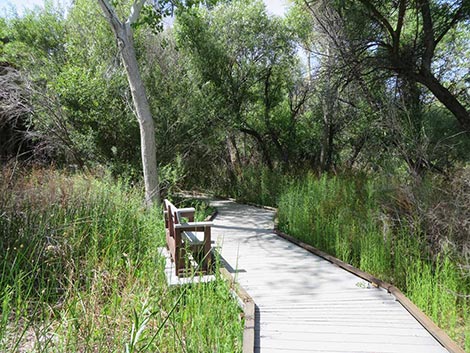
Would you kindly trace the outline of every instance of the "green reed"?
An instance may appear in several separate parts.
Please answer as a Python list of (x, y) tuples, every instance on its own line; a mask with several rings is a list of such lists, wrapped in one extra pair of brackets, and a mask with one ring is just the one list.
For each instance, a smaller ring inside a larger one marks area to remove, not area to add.
[(470, 324), (468, 311), (470, 300), (470, 278), (459, 268), (452, 253), (444, 252), (432, 258), (426, 246), (425, 235), (416, 227), (402, 221), (392, 225), (390, 220), (383, 211), (380, 202), (384, 193), (380, 183), (361, 177), (322, 177), (308, 176), (302, 181), (292, 183), (280, 196), (278, 217), (280, 229), (308, 243), (384, 280), (394, 283), (416, 304), (453, 338), (468, 350), (470, 346)]
[(164, 245), (164, 230), (161, 212), (158, 208), (147, 210), (142, 205), (142, 192), (108, 176), (67, 175), (53, 171), (37, 170), (22, 174), (4, 169), (0, 174), (0, 352), (30, 351), (35, 352), (102, 352), (153, 352), (240, 351), (243, 324), (239, 317), (239, 307), (231, 298), (227, 284), (220, 278), (209, 284), (193, 285), (184, 289), (167, 286), (164, 271), (164, 262), (158, 252), (158, 247)]

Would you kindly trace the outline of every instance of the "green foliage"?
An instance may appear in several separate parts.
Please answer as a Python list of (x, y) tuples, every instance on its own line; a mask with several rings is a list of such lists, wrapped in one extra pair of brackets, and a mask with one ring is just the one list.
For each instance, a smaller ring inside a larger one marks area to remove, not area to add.
[(229, 186), (228, 195), (242, 202), (246, 202), (275, 207), (278, 203), (279, 197), (288, 185), (289, 177), (279, 173), (272, 172), (268, 168), (264, 167), (265, 168), (246, 168), (237, 176), (237, 180)]
[[(155, 123), (162, 192), (170, 197), (183, 188), (204, 189), (244, 201), (280, 207), (280, 224), (286, 231), (365, 270), (397, 284), (437, 322), (470, 350), (469, 301), (455, 293), (469, 295), (468, 278), (461, 277), (461, 250), (468, 246), (468, 178), (465, 170), (453, 169), (468, 162), (469, 140), (451, 114), (416, 80), (402, 74), (417, 69), (422, 62), (424, 37), (418, 11), (413, 6), (407, 7), (394, 62), (385, 46), (391, 43), (391, 37), (361, 1), (318, 2), (307, 10), (305, 1), (297, 1), (285, 19), (267, 15), (263, 1), (180, 1), (174, 28), (162, 28), (162, 18), (174, 11), (169, 0), (145, 7), (134, 29), (135, 47)], [(109, 349), (135, 351), (165, 346), (165, 351), (205, 351), (210, 350), (233, 351), (239, 349), (239, 332), (230, 325), (220, 334), (214, 325), (217, 315), (202, 315), (197, 306), (202, 292), (209, 302), (227, 294), (223, 283), (198, 287), (187, 293), (164, 288), (154, 245), (162, 243), (161, 216), (142, 212), (137, 191), (113, 182), (105, 172), (102, 181), (81, 176), (70, 177), (54, 174), (42, 178), (39, 174), (20, 179), (27, 184), (23, 189), (37, 191), (36, 199), (15, 189), (9, 201), (13, 206), (0, 221), (3, 246), (2, 269), (0, 330), (4, 342), (23, 342), (21, 338), (9, 340), (13, 327), (26, 337), (34, 330), (53, 334), (44, 338), (45, 351), (56, 343), (69, 350)], [(50, 3), (44, 8), (0, 19), (0, 59), (17, 67), (33, 113), (19, 118), (25, 131), (59, 167), (72, 164), (106, 169), (132, 183), (141, 176), (139, 132), (132, 108), (131, 97), (119, 59), (119, 51), (96, 1), (77, 0), (66, 11)], [(444, 86), (468, 108), (468, 70), (464, 70), (469, 54), (468, 6), (461, 2), (430, 1), (436, 34), (448, 24), (453, 24), (434, 50), (432, 72)], [(370, 0), (395, 29), (398, 24), (398, 2)], [(358, 176), (357, 171), (397, 178), (403, 186), (393, 190), (382, 186), (386, 183)], [(175, 311), (171, 321), (164, 321), (159, 313), (171, 311), (180, 294), (187, 307)], [(5, 115), (5, 85), (0, 85), (0, 123), (19, 117)], [(305, 173), (326, 171), (337, 174), (354, 172), (355, 177), (303, 177)], [(112, 1), (120, 15), (128, 14), (132, 1)], [(398, 76), (386, 69), (396, 61), (405, 62)], [(297, 53), (299, 45), (310, 56), (308, 66)], [(450, 19), (460, 2), (464, 9), (454, 23)], [(212, 310), (223, 313), (226, 303), (222, 299)], [(177, 327), (191, 339), (175, 336), (172, 326)], [(39, 327), (29, 313), (37, 314), (46, 326)], [(149, 331), (160, 332), (149, 347)], [(197, 327), (207, 328), (207, 335), (198, 337)], [(202, 216), (212, 211), (201, 203)], [(445, 179), (436, 178), (434, 171), (445, 174)], [(178, 345), (166, 344), (173, 339)]]
[[(236, 180), (241, 170), (261, 166), (276, 170), (306, 169), (336, 171), (356, 168), (366, 170), (419, 170), (419, 175), (430, 169), (443, 170), (468, 159), (468, 139), (445, 109), (437, 105), (421, 90), (419, 120), (401, 102), (406, 98), (401, 90), (396, 97), (391, 87), (399, 83), (374, 71), (360, 82), (344, 73), (345, 64), (337, 51), (329, 56), (322, 55), (331, 48), (313, 16), (302, 5), (293, 6), (286, 19), (268, 16), (262, 1), (198, 2), (185, 2), (176, 11), (176, 25), (156, 34), (150, 20), (161, 23), (152, 6), (146, 8), (135, 31), (136, 50), (155, 122), (159, 165), (176, 170), (179, 162), (184, 167), (185, 179), (178, 181), (179, 186), (211, 187), (223, 175), (223, 184)], [(35, 112), (26, 119), (35, 139), (39, 140), (50, 158), (60, 165), (75, 164), (87, 166), (106, 165), (117, 175), (138, 176), (140, 172), (139, 132), (133, 114), (125, 77), (118, 62), (119, 54), (111, 32), (96, 3), (84, 0), (74, 2), (67, 11), (51, 5), (2, 20), (0, 56), (18, 67), (33, 92), (30, 103)], [(443, 62), (443, 79), (454, 91), (465, 92), (465, 70), (457, 70), (449, 62), (467, 47), (468, 31), (460, 25), (451, 30), (445, 38), (449, 51), (442, 42), (436, 53)], [(372, 35), (377, 29), (359, 13), (343, 13), (352, 29), (358, 27)], [(312, 76), (309, 80), (296, 49), (300, 45), (311, 55)], [(131, 2), (118, 2), (118, 14), (128, 13)], [(162, 17), (172, 10), (167, 2), (161, 2)], [(382, 11), (391, 11), (390, 3), (378, 5)], [(333, 102), (330, 114), (325, 109), (326, 101)], [(330, 166), (324, 166), (324, 155), (330, 155)], [(404, 41), (412, 31), (407, 28), (403, 33)], [(368, 70), (366, 63), (358, 69)], [(357, 7), (346, 2), (348, 9)]]
[(64, 10), (54, 7), (50, 4), (43, 9), (37, 9), (33, 12), (28, 12), (22, 17), (14, 17), (6, 20), (6, 34), (8, 41), (0, 54), (3, 59), (17, 66), (25, 79), (33, 110), (30, 124), (38, 138), (48, 144), (47, 149), (57, 151), (51, 155), (56, 161), (92, 165), (99, 163), (111, 166), (114, 172), (128, 175), (139, 160), (139, 137), (138, 126), (128, 105), (129, 100), (125, 78), (112, 62), (117, 54), (114, 44), (105, 20), (101, 18), (97, 4), (86, 1), (78, 1), (64, 16)]
[(240, 351), (242, 326), (238, 319), (239, 308), (231, 298), (228, 286), (221, 278), (211, 284), (180, 288), (168, 288), (163, 270), (164, 264), (157, 248), (164, 245), (163, 221), (160, 209), (144, 210), (140, 189), (127, 187), (125, 183), (113, 181), (108, 174), (97, 177), (82, 175), (69, 176), (53, 171), (35, 170), (24, 175), (12, 174), (13, 170), (3, 169), (0, 181), (1, 194), (0, 241), (0, 304), (2, 309), (0, 319), (0, 349), (4, 352), (14, 352), (27, 348), (45, 352), (66, 351), (124, 351), (154, 352), (159, 349), (168, 352), (220, 350), (234, 352)]
[[(65, 42), (64, 17), (62, 9), (55, 8), (49, 4), (42, 11), (27, 11), (23, 17), (15, 17), (8, 19), (3, 19), (4, 24), (2, 36), (5, 43), (0, 54), (0, 60), (9, 62), (17, 66), (40, 69), (44, 67), (50, 68), (54, 64), (54, 60), (60, 60), (65, 50), (64, 44)], [(42, 76), (43, 80), (47, 76)]]
[(159, 169), (159, 179), (161, 186), (161, 193), (164, 195), (170, 195), (178, 191), (178, 187), (182, 184), (182, 181), (185, 177), (185, 173), (183, 164), (180, 156), (176, 156), (174, 163), (163, 166)]
[[(190, 59), (197, 78), (203, 85), (205, 92), (211, 96), (210, 104), (214, 107), (216, 116), (211, 120), (217, 128), (227, 129), (235, 140), (244, 134), (249, 137), (250, 146), (244, 146), (243, 149), (257, 149), (260, 156), (268, 165), (273, 166), (271, 154), (280, 157), (284, 155), (288, 146), (293, 140), (293, 136), (288, 135), (285, 127), (290, 127), (294, 123), (287, 108), (286, 101), (289, 86), (295, 81), (297, 73), (296, 59), (293, 54), (294, 44), (289, 35), (289, 28), (280, 19), (267, 16), (263, 2), (238, 1), (230, 3), (223, 3), (210, 10), (200, 8), (185, 12), (177, 20), (177, 30), (178, 42)], [(235, 162), (240, 167), (248, 162), (240, 161)]]
[(280, 229), (304, 241), (386, 281), (393, 283), (405, 292), (408, 297), (426, 313), (453, 338), (464, 345), (468, 340), (470, 329), (465, 309), (469, 304), (468, 298), (470, 283), (463, 269), (459, 268), (458, 261), (454, 260), (455, 254), (444, 251), (434, 258), (430, 256), (426, 239), (416, 222), (410, 223), (403, 218), (395, 225), (383, 210), (379, 202), (387, 197), (381, 183), (364, 177), (320, 177), (309, 176), (304, 180), (292, 184), (280, 195), (278, 216)]

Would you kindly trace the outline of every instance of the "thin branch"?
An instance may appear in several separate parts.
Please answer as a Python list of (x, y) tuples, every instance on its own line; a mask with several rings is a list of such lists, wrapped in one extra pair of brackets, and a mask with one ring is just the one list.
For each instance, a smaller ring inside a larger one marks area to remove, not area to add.
[(114, 8), (109, 2), (108, 0), (97, 0), (105, 15), (105, 16), (110, 23), (112, 28), (116, 35), (117, 34), (119, 33), (119, 30), (122, 26), (122, 24)]
[(451, 20), (448, 24), (437, 37), (434, 42), (435, 46), (439, 43), (452, 27), (454, 27), (457, 23), (459, 21), (464, 17), (463, 4), (462, 2), (462, 4), (459, 8), (455, 13)]
[(392, 39), (395, 40), (395, 32), (392, 27), (390, 23), (384, 16), (370, 1), (366, 0), (360, 0), (361, 3), (368, 9), (369, 9), (378, 22), (388, 31)]
[(135, 0), (131, 8), (131, 12), (128, 19), (127, 19), (126, 23), (130, 24), (130, 25), (134, 24), (137, 20), (139, 16), (144, 4), (145, 4), (146, 0)]

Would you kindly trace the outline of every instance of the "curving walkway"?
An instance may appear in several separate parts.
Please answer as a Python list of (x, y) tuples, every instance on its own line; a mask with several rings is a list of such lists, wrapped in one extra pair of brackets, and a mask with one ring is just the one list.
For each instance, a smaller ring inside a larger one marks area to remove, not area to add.
[(221, 247), (221, 254), (229, 271), (254, 299), (256, 306), (255, 352), (377, 352), (422, 353), (448, 352), (385, 290), (372, 287), (368, 282), (281, 238), (273, 233), (273, 212), (224, 200), (211, 202), (220, 211), (214, 222), (212, 233), (217, 245)]

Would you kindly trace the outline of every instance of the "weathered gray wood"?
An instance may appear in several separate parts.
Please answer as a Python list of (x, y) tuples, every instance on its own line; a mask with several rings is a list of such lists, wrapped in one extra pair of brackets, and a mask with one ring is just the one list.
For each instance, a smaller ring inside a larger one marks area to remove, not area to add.
[(211, 231), (228, 270), (247, 291), (257, 305), (256, 311), (255, 352), (411, 352), (448, 352), (392, 295), (385, 290), (375, 287), (365, 280), (311, 253), (272, 233), (274, 211), (237, 204), (231, 201), (214, 201), (219, 212)]
[(160, 200), (159, 178), (157, 168), (155, 132), (154, 122), (151, 113), (150, 106), (148, 101), (145, 87), (140, 73), (134, 45), (133, 32), (133, 26), (137, 21), (142, 8), (146, 0), (135, 0), (131, 9), (131, 13), (125, 22), (121, 22), (110, 0), (97, 0), (114, 33), (115, 38), (119, 48), (119, 51), (127, 77), (137, 119), (139, 124), (141, 141), (141, 152), (143, 171), (145, 190), (145, 200), (148, 207), (154, 203), (159, 204)]
[(244, 290), (244, 288), (235, 283), (233, 277), (225, 268), (221, 268), (220, 271), (221, 275), (230, 282), (230, 285), (243, 309), (244, 315), (244, 325), (243, 338), (242, 353), (253, 353), (255, 346), (255, 304), (253, 300), (249, 294)]

